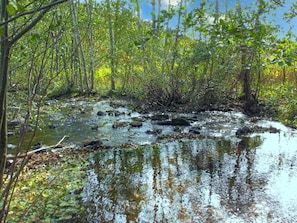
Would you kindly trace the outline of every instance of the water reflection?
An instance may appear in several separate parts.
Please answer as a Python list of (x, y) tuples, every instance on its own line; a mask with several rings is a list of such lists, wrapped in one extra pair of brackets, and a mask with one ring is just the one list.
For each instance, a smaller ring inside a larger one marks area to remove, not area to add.
[[(172, 142), (157, 146), (145, 147), (134, 149), (101, 150), (94, 158), (94, 169), (89, 172), (89, 184), (84, 188), (85, 195), (84, 202), (88, 210), (88, 222), (240, 222), (291, 222), (295, 220), (297, 207), (296, 176), (296, 157), (297, 153), (296, 142), (294, 138), (288, 139), (285, 135), (267, 134), (262, 134), (246, 138), (229, 140), (217, 139), (207, 139), (183, 142)], [(278, 146), (284, 143), (289, 147), (285, 149)]]

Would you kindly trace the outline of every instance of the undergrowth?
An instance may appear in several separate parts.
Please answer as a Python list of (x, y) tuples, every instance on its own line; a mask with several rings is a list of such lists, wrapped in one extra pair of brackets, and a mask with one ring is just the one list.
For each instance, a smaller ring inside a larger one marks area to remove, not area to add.
[(261, 98), (265, 105), (271, 109), (269, 110), (274, 110), (274, 114), (270, 114), (272, 115), (279, 119), (279, 121), (288, 126), (292, 127), (297, 128), (297, 89), (295, 86), (289, 85), (281, 85), (277, 86), (273, 86), (267, 87), (262, 91)]
[(66, 222), (75, 219), (82, 219), (85, 215), (85, 208), (81, 206), (82, 190), (84, 185), (84, 181), (89, 163), (88, 158), (88, 153), (79, 153), (69, 150), (55, 154), (53, 153), (41, 154), (37, 154), (32, 157), (29, 164), (24, 169), (16, 185), (13, 198), (10, 205), (7, 222)]

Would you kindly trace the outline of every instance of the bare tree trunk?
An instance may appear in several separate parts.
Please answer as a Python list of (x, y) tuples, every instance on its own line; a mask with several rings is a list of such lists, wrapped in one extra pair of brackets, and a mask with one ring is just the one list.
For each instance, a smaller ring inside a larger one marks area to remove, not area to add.
[(228, 0), (225, 0), (225, 16), (227, 16), (228, 12)]
[(160, 18), (161, 4), (161, 0), (158, 0), (158, 17), (157, 30), (160, 30)]
[(179, 77), (179, 65), (175, 70), (175, 64), (177, 60), (178, 56), (178, 43), (180, 36), (180, 29), (182, 16), (183, 4), (183, 0), (181, 0), (179, 4), (178, 16), (177, 20), (177, 24), (173, 49), (173, 55), (171, 63), (170, 73), (171, 83), (171, 89), (170, 95), (171, 93), (171, 98), (172, 102), (175, 102), (177, 100), (179, 100), (180, 82)]
[(79, 31), (77, 27), (77, 20), (76, 7), (74, 1), (75, 0), (71, 0), (69, 1), (70, 5), (70, 10), (72, 17), (72, 26), (73, 24), (72, 31), (72, 35), (73, 53), (73, 65), (74, 71), (76, 78), (75, 78), (77, 82), (79, 79), (79, 84), (81, 92), (83, 92), (84, 88), (83, 87), (83, 80), (80, 68), (80, 63), (79, 48), (78, 46), (80, 37), (79, 35)]
[(156, 0), (152, 0), (151, 4), (152, 6), (152, 32), (153, 34), (156, 30), (156, 17), (155, 10)]
[(84, 55), (82, 47), (80, 33), (78, 27), (78, 21), (75, 3), (74, 4), (74, 0), (70, 0), (70, 4), (72, 17), (73, 21), (73, 35), (75, 51), (75, 57), (77, 61), (79, 67), (78, 68), (78, 72), (80, 73), (82, 69), (84, 75), (80, 74), (80, 84), (81, 90), (83, 93), (84, 89), (84, 83), (88, 92), (89, 90), (89, 86), (88, 81), (86, 64)]
[(220, 1), (216, 0), (215, 11), (215, 19), (214, 23), (217, 23), (219, 19), (219, 2)]
[(92, 24), (93, 16), (93, 1), (90, 0), (88, 3), (89, 4), (87, 8), (89, 17), (88, 26), (87, 28), (88, 32), (89, 47), (90, 57), (90, 68), (89, 70), (91, 77), (90, 89), (88, 90), (93, 91), (94, 89), (94, 75), (95, 71), (94, 58), (95, 57), (94, 52), (93, 34)]
[[(1, 36), (0, 55), (1, 70), (0, 71), (0, 106), (1, 104), (0, 113), (0, 168), (0, 189), (3, 185), (3, 177), (6, 163), (7, 145), (7, 125), (6, 108), (7, 110), (6, 97), (7, 88), (8, 72), (9, 58), (11, 45), (8, 38), (8, 24), (6, 23), (3, 27), (3, 32)], [(8, 0), (2, 0), (1, 3), (0, 20), (2, 22), (7, 21), (8, 15), (6, 11), (6, 7), (8, 4)]]
[(242, 80), (243, 91), (244, 101), (244, 110), (248, 113), (253, 114), (257, 112), (257, 100), (253, 94), (252, 95), (251, 84), (251, 69), (250, 64), (251, 64), (254, 57), (254, 54), (253, 49), (247, 49), (246, 46), (241, 46), (241, 66), (240, 77)]
[(239, 14), (241, 14), (241, 11), (240, 0), (236, 0), (236, 12)]
[(107, 5), (108, 21), (109, 30), (110, 44), (110, 59), (111, 77), (111, 91), (114, 91), (115, 89), (115, 78), (116, 74), (115, 57), (115, 40), (113, 28), (111, 13), (111, 5), (110, 0), (106, 0)]

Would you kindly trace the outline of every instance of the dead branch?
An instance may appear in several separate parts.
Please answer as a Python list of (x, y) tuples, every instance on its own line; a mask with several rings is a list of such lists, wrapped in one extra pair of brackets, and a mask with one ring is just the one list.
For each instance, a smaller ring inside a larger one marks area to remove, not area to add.
[(10, 160), (17, 158), (22, 158), (33, 155), (34, 154), (38, 152), (44, 151), (51, 148), (54, 148), (60, 145), (65, 139), (69, 137), (68, 135), (64, 135), (63, 137), (57, 144), (49, 146), (44, 146), (40, 148), (18, 155), (13, 155), (7, 156), (7, 159)]

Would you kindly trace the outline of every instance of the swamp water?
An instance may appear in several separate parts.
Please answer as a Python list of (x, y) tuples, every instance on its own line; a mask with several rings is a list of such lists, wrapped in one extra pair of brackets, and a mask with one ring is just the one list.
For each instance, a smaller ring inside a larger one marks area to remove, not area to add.
[[(74, 102), (64, 104), (65, 109), (73, 108), (71, 114), (66, 115), (62, 109), (48, 120), (57, 127), (46, 132), (50, 144), (54, 144), (64, 135), (69, 135), (70, 143), (79, 143), (86, 139), (92, 140), (99, 139), (106, 145), (114, 146), (114, 149), (103, 149), (96, 152), (92, 161), (93, 167), (89, 170), (84, 189), (83, 205), (87, 208), (87, 222), (113, 222), (117, 223), (130, 222), (176, 222), (194, 222), (198, 223), (211, 222), (297, 222), (297, 132), (278, 123), (264, 120), (253, 123), (247, 117), (240, 113), (230, 112), (209, 112), (193, 114), (179, 114), (192, 120), (190, 127), (183, 127), (181, 131), (187, 133), (191, 127), (199, 127), (202, 138), (196, 139), (183, 139), (170, 142), (162, 141), (155, 143), (159, 135), (147, 134), (148, 130), (162, 129), (160, 135), (177, 134), (172, 126), (160, 126), (150, 119), (150, 114), (143, 115), (132, 111), (124, 107), (113, 108), (106, 102), (89, 103), (81, 102)], [(254, 133), (247, 136), (236, 137), (236, 130), (244, 126), (254, 125), (268, 127), (272, 126), (280, 129), (280, 133)], [(112, 128), (113, 124), (117, 122), (132, 122), (132, 118), (143, 118), (142, 127), (134, 128), (128, 125), (120, 128)], [(136, 144), (135, 148), (124, 148), (121, 144)], [(79, 106), (86, 108), (84, 113), (79, 111)], [(98, 116), (98, 111), (106, 113), (106, 115)]]

